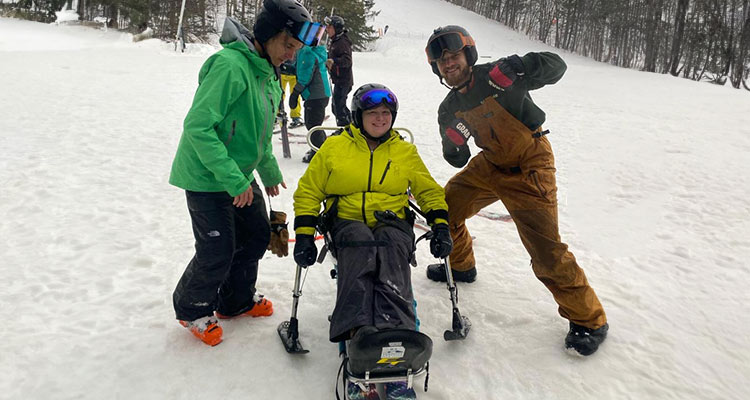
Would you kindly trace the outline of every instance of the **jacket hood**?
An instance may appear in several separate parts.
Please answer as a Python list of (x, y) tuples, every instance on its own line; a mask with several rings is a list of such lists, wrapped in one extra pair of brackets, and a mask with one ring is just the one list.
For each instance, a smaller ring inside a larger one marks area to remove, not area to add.
[(250, 51), (257, 53), (253, 41), (253, 36), (251, 32), (238, 21), (231, 17), (226, 17), (220, 40), (220, 44), (225, 45), (234, 42), (240, 42), (245, 43)]
[(327, 51), (324, 45), (320, 45), (311, 47), (310, 48), (317, 58), (323, 60), (324, 63), (328, 56), (328, 55)]
[(268, 75), (275, 74), (276, 69), (265, 57), (261, 57), (253, 42), (254, 38), (250, 31), (238, 21), (230, 17), (226, 17), (220, 40), (220, 42), (225, 49), (232, 49), (240, 52), (256, 67), (263, 73)]
[(317, 60), (323, 69), (325, 62), (328, 57), (328, 53), (324, 45), (320, 45), (318, 46), (303, 46), (297, 53), (296, 57), (298, 64), (300, 60), (304, 60), (308, 62), (313, 63)]

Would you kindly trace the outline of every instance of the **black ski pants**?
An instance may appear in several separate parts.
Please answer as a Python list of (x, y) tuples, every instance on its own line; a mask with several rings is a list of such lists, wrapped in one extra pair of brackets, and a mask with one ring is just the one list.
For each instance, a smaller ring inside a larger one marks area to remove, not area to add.
[[(326, 97), (325, 98), (305, 100), (304, 105), (304, 118), (305, 126), (308, 130), (313, 127), (322, 125), (325, 118), (325, 110), (328, 104), (330, 98)], [(311, 141), (316, 147), (320, 147), (326, 139), (326, 133), (322, 130), (317, 130), (311, 134)]]
[(348, 95), (352, 89), (352, 85), (344, 86), (337, 84), (333, 84), (332, 103), (332, 111), (336, 119), (337, 126), (347, 126), (351, 121), (351, 114), (349, 109), (347, 106), (347, 99)]
[(367, 325), (373, 325), (380, 329), (395, 327), (416, 330), (416, 319), (412, 293), (410, 262), (414, 249), (414, 236), (407, 223), (403, 220), (404, 228), (387, 225), (379, 225), (372, 229), (361, 221), (337, 220), (333, 227), (333, 238), (337, 261), (337, 293), (336, 304), (332, 315), (329, 335), (332, 342), (338, 342), (349, 339), (351, 329)]
[(270, 225), (262, 191), (254, 181), (252, 184), (254, 196), (251, 205), (240, 208), (233, 206), (233, 197), (225, 192), (199, 192), (185, 191), (195, 239), (195, 254), (183, 274), (173, 294), (173, 302), (177, 319), (188, 321), (212, 315), (214, 311), (230, 316), (240, 314), (252, 308), (258, 269), (258, 260), (265, 254), (270, 238)]

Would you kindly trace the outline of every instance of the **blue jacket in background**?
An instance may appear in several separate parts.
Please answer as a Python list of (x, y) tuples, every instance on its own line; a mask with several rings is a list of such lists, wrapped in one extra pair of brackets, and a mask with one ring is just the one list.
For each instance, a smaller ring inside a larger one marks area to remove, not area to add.
[(303, 99), (308, 100), (314, 99), (327, 98), (331, 96), (331, 91), (326, 67), (327, 53), (324, 45), (314, 46), (315, 47), (305, 46), (297, 52), (296, 73), (297, 71), (297, 85), (301, 92)]

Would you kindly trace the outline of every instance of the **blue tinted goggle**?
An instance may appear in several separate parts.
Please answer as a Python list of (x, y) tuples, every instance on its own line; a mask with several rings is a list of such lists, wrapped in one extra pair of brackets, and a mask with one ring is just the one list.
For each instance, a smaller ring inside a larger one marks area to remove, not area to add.
[(305, 21), (297, 35), (297, 39), (301, 41), (305, 45), (317, 45), (325, 31), (325, 25), (316, 22), (312, 23), (308, 21)]
[(363, 94), (360, 98), (360, 103), (363, 110), (374, 108), (381, 104), (391, 105), (390, 108), (394, 110), (398, 108), (398, 101), (394, 93), (386, 89), (373, 89)]

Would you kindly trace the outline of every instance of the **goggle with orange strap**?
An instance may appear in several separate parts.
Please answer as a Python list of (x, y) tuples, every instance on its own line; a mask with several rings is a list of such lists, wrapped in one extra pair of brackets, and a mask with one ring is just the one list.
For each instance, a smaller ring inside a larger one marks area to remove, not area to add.
[(441, 58), (444, 51), (457, 52), (468, 46), (475, 46), (474, 40), (469, 36), (464, 35), (460, 32), (452, 31), (454, 32), (447, 32), (434, 37), (427, 45), (425, 49), (429, 63), (434, 62)]

